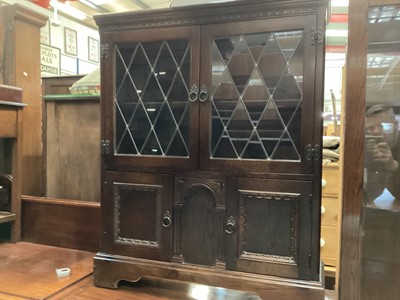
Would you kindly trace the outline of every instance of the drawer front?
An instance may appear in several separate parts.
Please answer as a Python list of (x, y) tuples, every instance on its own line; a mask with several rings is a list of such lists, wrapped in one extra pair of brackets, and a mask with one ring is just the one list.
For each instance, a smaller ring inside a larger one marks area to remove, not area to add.
[(321, 246), (320, 250), (321, 250), (320, 254), (323, 261), (325, 265), (334, 266), (336, 266), (336, 262), (338, 251), (338, 228), (336, 227), (325, 226), (321, 226)]
[(323, 196), (322, 198), (321, 213), (321, 224), (323, 225), (327, 225), (336, 226), (338, 223), (338, 213), (339, 207), (338, 198), (336, 197)]
[(323, 195), (327, 194), (331, 194), (338, 195), (339, 191), (339, 173), (338, 168), (323, 168), (322, 175), (322, 193)]

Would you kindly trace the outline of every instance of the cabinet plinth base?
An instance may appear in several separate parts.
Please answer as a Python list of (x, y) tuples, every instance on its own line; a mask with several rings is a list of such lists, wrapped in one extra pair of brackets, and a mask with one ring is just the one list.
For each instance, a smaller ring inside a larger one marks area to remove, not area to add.
[(117, 288), (120, 280), (124, 280), (136, 282), (143, 277), (150, 278), (159, 278), (183, 281), (220, 287), (231, 289), (248, 291), (257, 293), (262, 299), (275, 300), (295, 299), (300, 300), (323, 300), (325, 294), (322, 282), (299, 280), (231, 271), (215, 268), (156, 261), (134, 258), (123, 256), (101, 253), (97, 253), (94, 259), (94, 283), (96, 286), (115, 289)]

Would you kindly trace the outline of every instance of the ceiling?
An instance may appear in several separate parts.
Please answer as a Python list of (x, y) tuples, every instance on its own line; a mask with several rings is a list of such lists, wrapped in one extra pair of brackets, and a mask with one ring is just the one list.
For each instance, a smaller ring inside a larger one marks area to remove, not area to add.
[[(169, 7), (170, 5), (170, 0), (108, 0), (110, 1), (102, 0), (83, 0), (67, 1), (59, 0), (59, 2), (65, 2), (65, 4), (69, 5), (81, 11), (87, 15), (86, 19), (79, 21), (89, 26), (97, 28), (93, 16), (97, 14), (108, 13), (142, 10), (145, 9), (153, 9)], [(54, 10), (50, 5), (49, 10)], [(61, 10), (59, 14), (64, 14)]]
[[(69, 1), (63, 0), (57, 0), (61, 2), (73, 7), (84, 13), (87, 17), (79, 22), (94, 28), (97, 28), (93, 16), (97, 14), (121, 12), (164, 8), (172, 6), (190, 5), (195, 4), (218, 2), (235, 1), (233, 0), (73, 0)], [(337, 29), (333, 34), (333, 36), (328, 36), (328, 44), (332, 44), (337, 48), (346, 44), (347, 38), (347, 18), (343, 18), (343, 14), (347, 17), (347, 10), (348, 0), (331, 0), (331, 16), (341, 15), (341, 18), (337, 18), (328, 25), (328, 30)], [(50, 10), (54, 10), (53, 7), (48, 5), (49, 0), (29, 0), (44, 7), (48, 7)], [(66, 16), (73, 19), (74, 19), (74, 13)], [(60, 8), (58, 13), (63, 14)]]

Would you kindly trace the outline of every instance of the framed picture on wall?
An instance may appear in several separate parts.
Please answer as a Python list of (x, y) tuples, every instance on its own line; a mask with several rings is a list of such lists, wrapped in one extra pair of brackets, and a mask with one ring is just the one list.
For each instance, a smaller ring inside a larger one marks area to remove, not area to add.
[(40, 40), (41, 44), (45, 44), (49, 45), (51, 44), (50, 35), (50, 21), (49, 21), (47, 22), (46, 22), (45, 26), (40, 29)]
[(99, 42), (98, 40), (91, 37), (88, 37), (88, 57), (89, 61), (97, 63), (99, 62)]
[(65, 53), (67, 54), (76, 56), (78, 54), (77, 51), (77, 31), (66, 27), (64, 29)]

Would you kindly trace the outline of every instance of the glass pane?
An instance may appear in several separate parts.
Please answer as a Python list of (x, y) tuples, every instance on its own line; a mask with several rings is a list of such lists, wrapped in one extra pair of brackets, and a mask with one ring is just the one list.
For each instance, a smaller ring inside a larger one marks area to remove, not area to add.
[(399, 163), (400, 155), (399, 125), (400, 113), (400, 6), (392, 5), (371, 8), (369, 14), (368, 38), (367, 75), (366, 113), (365, 124), (365, 151), (364, 184), (365, 197), (363, 213), (362, 254), (362, 274), (361, 283), (362, 299), (394, 299), (398, 297), (398, 274), (400, 274), (400, 259), (398, 254), (400, 250), (400, 169)]
[(189, 114), (188, 87), (190, 83), (190, 45), (188, 40), (175, 40), (171, 41), (162, 41), (116, 45), (116, 77), (115, 118), (115, 154), (166, 156), (188, 156), (189, 132)]
[(212, 76), (211, 99), (212, 106), (211, 157), (223, 158), (285, 160), (301, 160), (299, 156), (301, 128), (301, 104), (303, 99), (302, 88), (303, 77), (304, 37), (303, 31), (296, 30), (281, 32), (271, 32), (216, 38), (212, 45)]

